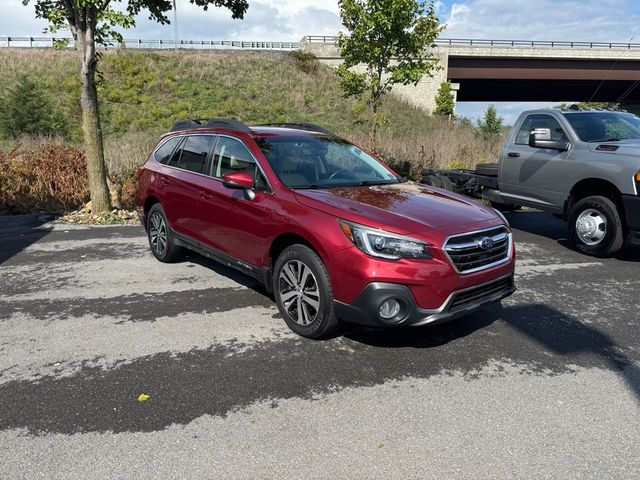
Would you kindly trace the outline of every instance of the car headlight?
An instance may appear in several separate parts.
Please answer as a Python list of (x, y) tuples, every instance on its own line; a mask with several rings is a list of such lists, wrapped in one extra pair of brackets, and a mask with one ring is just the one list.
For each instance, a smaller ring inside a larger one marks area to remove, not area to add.
[(504, 222), (506, 226), (510, 226), (509, 222), (506, 218), (503, 213), (496, 209), (494, 209), (496, 212), (501, 218)]
[(366, 254), (376, 257), (395, 260), (403, 258), (424, 259), (431, 259), (432, 257), (428, 248), (430, 245), (410, 238), (367, 227), (342, 220), (339, 220), (339, 224), (343, 232), (353, 243), (358, 248)]
[(636, 185), (636, 192), (639, 196), (640, 194), (640, 169), (635, 175), (634, 177)]

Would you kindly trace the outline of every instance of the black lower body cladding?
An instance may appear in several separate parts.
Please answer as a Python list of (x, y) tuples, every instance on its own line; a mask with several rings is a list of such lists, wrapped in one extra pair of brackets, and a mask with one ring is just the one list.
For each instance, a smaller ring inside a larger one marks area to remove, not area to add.
[(625, 212), (626, 222), (627, 229), (631, 232), (640, 232), (640, 195), (623, 195), (622, 200), (624, 207)]

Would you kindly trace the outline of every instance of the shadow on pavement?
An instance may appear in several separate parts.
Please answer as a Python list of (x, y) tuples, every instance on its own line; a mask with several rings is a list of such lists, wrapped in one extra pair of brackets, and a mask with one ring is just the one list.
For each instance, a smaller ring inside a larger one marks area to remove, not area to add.
[(53, 229), (49, 227), (41, 227), (46, 223), (51, 221), (56, 217), (48, 214), (31, 214), (27, 215), (16, 215), (0, 216), (0, 240), (1, 244), (0, 253), (0, 264), (5, 262), (32, 244), (38, 241), (49, 233)]
[[(527, 339), (535, 341), (534, 345), (525, 343), (526, 348), (518, 348), (524, 342), (492, 343), (491, 355), (497, 358), (506, 357), (519, 363), (536, 364), (551, 370), (564, 369), (569, 365), (576, 365), (586, 367), (606, 367), (619, 372), (624, 379), (629, 390), (640, 400), (640, 362), (635, 362), (626, 355), (623, 350), (610, 336), (591, 326), (587, 325), (572, 317), (543, 304), (530, 304), (505, 307), (494, 305), (484, 310), (455, 321), (431, 327), (410, 327), (391, 329), (360, 329), (356, 327), (349, 327), (344, 333), (345, 338), (371, 346), (385, 348), (430, 348), (437, 347), (460, 340), (501, 320)], [(486, 342), (487, 338), (479, 338), (470, 340)], [(555, 355), (549, 356), (544, 352), (550, 352)]]

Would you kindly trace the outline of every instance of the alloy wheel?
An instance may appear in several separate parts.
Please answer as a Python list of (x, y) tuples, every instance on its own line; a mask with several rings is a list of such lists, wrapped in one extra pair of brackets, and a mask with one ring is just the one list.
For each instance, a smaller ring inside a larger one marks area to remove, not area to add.
[(154, 211), (149, 220), (149, 235), (152, 248), (156, 253), (157, 255), (162, 256), (166, 250), (167, 246), (167, 231), (166, 224), (163, 217), (158, 213)]
[(279, 291), (281, 300), (288, 315), (296, 323), (304, 326), (310, 324), (317, 318), (320, 311), (320, 294), (316, 278), (310, 268), (299, 260), (289, 260), (282, 268), (279, 275)]

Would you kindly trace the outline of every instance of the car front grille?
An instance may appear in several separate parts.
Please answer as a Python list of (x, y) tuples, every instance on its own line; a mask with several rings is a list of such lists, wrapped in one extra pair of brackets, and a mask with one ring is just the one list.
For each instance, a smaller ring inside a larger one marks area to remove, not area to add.
[(491, 229), (452, 236), (446, 241), (444, 249), (458, 273), (467, 274), (486, 269), (508, 261), (511, 251), (511, 232), (506, 226), (500, 226)]
[(511, 292), (514, 286), (514, 281), (512, 276), (475, 287), (455, 294), (450, 302), (448, 309), (449, 312), (455, 312), (480, 303), (492, 298), (499, 298), (504, 294)]

